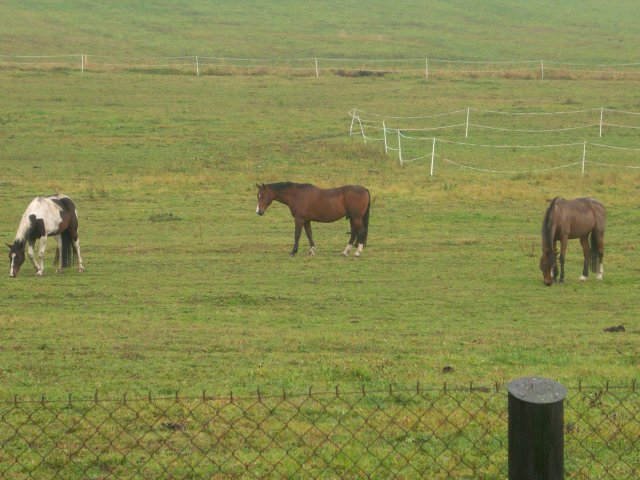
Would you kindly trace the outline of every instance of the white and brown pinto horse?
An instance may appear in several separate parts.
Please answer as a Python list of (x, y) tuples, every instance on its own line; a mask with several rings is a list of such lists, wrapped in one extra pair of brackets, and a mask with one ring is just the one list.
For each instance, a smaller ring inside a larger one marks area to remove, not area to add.
[[(9, 255), (10, 265), (10, 277), (17, 277), (20, 268), (25, 260), (25, 247), (28, 247), (27, 252), (30, 259), (36, 270), (36, 276), (43, 276), (44, 258), (47, 237), (54, 236), (57, 243), (57, 249), (54, 264), (58, 263), (57, 273), (77, 262), (79, 272), (84, 271), (80, 250), (77, 231), (78, 227), (77, 211), (73, 202), (70, 198), (63, 195), (53, 195), (46, 197), (36, 197), (29, 205), (23, 215), (13, 244), (6, 244), (10, 249)], [(34, 244), (39, 239), (38, 260), (34, 259)]]
[(309, 255), (315, 255), (315, 244), (312, 237), (311, 221), (329, 223), (346, 217), (351, 222), (350, 239), (342, 254), (346, 257), (357, 239), (358, 244), (355, 256), (360, 256), (367, 240), (370, 206), (370, 195), (368, 190), (362, 186), (350, 185), (329, 189), (322, 189), (309, 184), (301, 184), (289, 182), (282, 182), (269, 184), (256, 184), (258, 189), (256, 213), (262, 217), (271, 203), (275, 200), (288, 206), (295, 221), (295, 230), (294, 243), (291, 256), (297, 253), (299, 240), (303, 226), (310, 244)]
[[(545, 285), (549, 286), (555, 281), (564, 282), (564, 270), (565, 256), (569, 239), (579, 238), (583, 251), (584, 259), (583, 270), (580, 280), (586, 282), (590, 266), (592, 272), (596, 273), (597, 280), (603, 280), (604, 237), (606, 222), (606, 210), (602, 203), (592, 198), (581, 198), (570, 200), (556, 197), (551, 202), (545, 214), (542, 226), (542, 255), (540, 261), (540, 268), (543, 274)], [(556, 244), (560, 240), (560, 273), (559, 278), (557, 265), (558, 255)]]

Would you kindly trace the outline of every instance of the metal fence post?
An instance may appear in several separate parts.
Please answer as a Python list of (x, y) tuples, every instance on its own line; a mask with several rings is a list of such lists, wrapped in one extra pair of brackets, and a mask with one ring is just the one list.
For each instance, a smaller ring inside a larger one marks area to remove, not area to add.
[(564, 480), (564, 400), (568, 391), (563, 385), (548, 379), (536, 377), (526, 377), (511, 381), (508, 385), (508, 460), (509, 480)]

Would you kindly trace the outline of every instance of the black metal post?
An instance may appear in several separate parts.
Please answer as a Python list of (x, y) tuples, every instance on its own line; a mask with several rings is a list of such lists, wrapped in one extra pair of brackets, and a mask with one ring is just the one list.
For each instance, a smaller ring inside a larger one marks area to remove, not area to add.
[(509, 480), (564, 480), (564, 431), (563, 404), (567, 391), (564, 386), (551, 380), (537, 377), (525, 377), (508, 383), (508, 448)]

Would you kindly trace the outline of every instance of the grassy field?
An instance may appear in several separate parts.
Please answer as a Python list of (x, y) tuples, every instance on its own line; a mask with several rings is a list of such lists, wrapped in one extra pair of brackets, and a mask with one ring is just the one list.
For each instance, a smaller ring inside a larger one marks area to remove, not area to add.
[[(44, 278), (34, 279), (27, 264), (16, 281), (0, 276), (0, 377), (6, 393), (24, 395), (106, 392), (253, 392), (256, 388), (301, 391), (309, 387), (434, 383), (503, 382), (524, 374), (546, 375), (568, 383), (628, 382), (637, 375), (640, 347), (637, 295), (639, 276), (637, 215), (639, 206), (637, 171), (593, 167), (580, 177), (579, 168), (547, 174), (490, 175), (441, 166), (432, 178), (424, 161), (400, 167), (395, 157), (348, 135), (348, 110), (355, 106), (374, 112), (413, 115), (470, 107), (514, 111), (552, 111), (607, 107), (640, 112), (640, 95), (635, 81), (542, 81), (498, 79), (426, 80), (402, 77), (370, 78), (259, 76), (194, 76), (129, 73), (30, 72), (0, 71), (1, 231), (6, 242), (12, 241), (22, 213), (33, 196), (59, 191), (72, 197), (78, 205), (85, 273), (53, 274), (51, 245)], [(435, 2), (427, 15), (420, 1), (390, 12), (383, 2), (372, 4), (360, 18), (357, 3), (347, 3), (342, 11), (319, 5), (307, 8), (296, 2), (275, 7), (255, 2), (227, 2), (214, 11), (207, 2), (160, 4), (154, 8), (133, 2), (128, 10), (70, 2), (4, 2), (1, 36), (6, 54), (91, 50), (95, 54), (177, 55), (198, 52), (234, 55), (412, 56), (428, 51), (438, 56), (460, 58), (552, 56), (555, 60), (633, 61), (636, 32), (625, 7), (605, 10), (595, 2), (575, 15), (569, 4), (558, 8), (551, 20), (543, 2), (517, 8), (471, 7), (471, 2)], [(308, 181), (324, 187), (357, 182), (373, 192), (369, 246), (360, 260), (338, 256), (347, 240), (347, 222), (314, 226), (317, 256), (289, 258), (294, 226), (286, 207), (274, 204), (263, 219), (255, 216), (255, 182)], [(609, 209), (604, 283), (576, 281), (582, 267), (577, 243), (570, 245), (566, 285), (544, 288), (538, 267), (540, 227), (547, 199), (557, 196), (597, 196)], [(556, 135), (471, 133), (474, 142), (539, 144), (597, 140), (597, 130)], [(501, 152), (451, 150), (441, 155), (494, 165)], [(608, 144), (640, 147), (632, 130), (605, 132)], [(632, 155), (606, 151), (601, 160), (630, 164)], [(623, 334), (603, 333), (603, 328), (622, 323), (627, 329)], [(518, 159), (547, 162), (539, 151)]]
[(620, 0), (611, 5), (596, 0), (555, 2), (548, 0), (538, 0), (524, 4), (513, 0), (488, 2), (434, 0), (429, 2), (406, 0), (393, 5), (381, 0), (367, 2), (366, 8), (358, 1), (312, 3), (286, 0), (266, 4), (257, 0), (227, 1), (185, 0), (173, 2), (155, 2), (131, 1), (124, 5), (98, 5), (81, 0), (52, 1), (29, 1), (7, 0), (1, 7), (5, 20), (0, 28), (3, 44), (3, 54), (38, 54), (87, 53), (98, 55), (162, 56), (173, 55), (207, 55), (256, 58), (273, 57), (324, 57), (403, 58), (424, 57), (472, 60), (532, 60), (541, 59), (587, 63), (621, 63), (637, 62), (637, 1)]
[[(468, 104), (503, 109), (516, 100), (541, 109), (557, 109), (556, 99), (573, 98), (572, 108), (599, 104), (605, 94), (609, 105), (627, 106), (637, 84), (621, 83), (612, 94), (606, 82), (515, 84), (507, 80), (484, 81), (485, 95), (470, 82), (426, 83), (388, 79), (199, 78), (163, 76), (6, 73), (2, 76), (4, 137), (1, 229), (11, 242), (22, 212), (33, 195), (58, 191), (69, 193), (78, 205), (86, 273), (54, 275), (48, 256), (44, 279), (33, 278), (28, 265), (16, 281), (3, 276), (1, 364), (5, 389), (21, 394), (133, 390), (144, 391), (254, 390), (256, 386), (304, 390), (308, 385), (413, 383), (417, 378), (427, 383), (505, 381), (523, 374), (545, 375), (568, 381), (628, 380), (636, 374), (639, 344), (636, 295), (638, 284), (637, 175), (605, 169), (534, 175), (488, 175), (443, 168), (429, 179), (427, 163), (402, 166), (391, 156), (348, 135), (348, 109), (355, 103), (371, 108), (412, 112), (445, 110)], [(286, 207), (275, 204), (263, 219), (255, 216), (255, 181), (309, 181), (324, 186), (358, 182), (371, 188), (373, 199), (369, 246), (360, 260), (338, 256), (346, 240), (347, 223), (314, 226), (318, 256), (288, 258), (294, 226)], [(539, 231), (547, 197), (594, 195), (610, 207), (604, 282), (578, 283), (581, 264), (578, 245), (572, 244), (567, 262), (567, 285), (545, 289), (538, 267)], [(602, 328), (623, 322), (628, 330), (622, 336), (603, 333)], [(446, 364), (455, 367), (453, 375), (440, 373)]]

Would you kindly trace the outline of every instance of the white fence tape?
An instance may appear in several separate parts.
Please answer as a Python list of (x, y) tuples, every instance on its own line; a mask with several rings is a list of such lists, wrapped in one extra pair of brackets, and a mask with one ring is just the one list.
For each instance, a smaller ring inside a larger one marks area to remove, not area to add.
[[(544, 112), (511, 112), (469, 108), (434, 114), (413, 116), (388, 115), (369, 112), (355, 108), (349, 111), (350, 116), (356, 116), (369, 128), (383, 129), (382, 124), (387, 120), (394, 120), (395, 126), (386, 126), (386, 131), (394, 131), (399, 130), (406, 132), (432, 131), (465, 126), (465, 138), (469, 137), (469, 127), (506, 132), (533, 133), (551, 133), (592, 128), (599, 128), (599, 136), (602, 137), (603, 126), (626, 129), (640, 129), (640, 125), (636, 126), (610, 122), (606, 121), (605, 112), (609, 113), (640, 116), (640, 112), (632, 112), (604, 107), (570, 111)], [(578, 125), (538, 129), (528, 128), (515, 128), (501, 127), (479, 123), (475, 120), (471, 121), (472, 113), (480, 113), (486, 115), (540, 116), (563, 115), (597, 114), (597, 123), (591, 122)], [(466, 112), (465, 124), (459, 123), (418, 128), (419, 127), (398, 126), (401, 120), (411, 121), (457, 115), (461, 115)], [(362, 114), (376, 119), (375, 120), (362, 118)]]
[[(439, 158), (446, 163), (464, 169), (482, 172), (515, 174), (548, 172), (580, 165), (584, 175), (586, 163), (599, 166), (640, 170), (640, 165), (619, 165), (610, 163), (587, 160), (587, 146), (636, 152), (640, 152), (640, 148), (623, 147), (583, 141), (577, 142), (533, 145), (489, 144), (456, 141), (438, 138), (432, 136), (428, 137), (412, 135), (406, 132), (437, 130), (447, 128), (471, 126), (508, 131), (539, 133), (543, 132), (575, 130), (582, 128), (591, 128), (600, 127), (600, 135), (603, 125), (614, 127), (640, 129), (640, 126), (619, 125), (601, 122), (603, 112), (618, 112), (627, 114), (640, 115), (640, 112), (629, 112), (601, 107), (600, 109), (592, 109), (569, 112), (554, 112), (558, 114), (599, 112), (601, 120), (599, 124), (591, 124), (582, 126), (556, 129), (533, 130), (527, 129), (504, 129), (471, 123), (422, 128), (389, 128), (382, 119), (382, 127), (378, 127), (375, 121), (363, 121), (357, 112), (365, 113), (355, 108), (350, 111), (351, 121), (350, 135), (353, 135), (353, 123), (357, 120), (364, 141), (371, 140), (384, 141), (386, 154), (390, 151), (397, 151), (400, 164), (415, 162), (429, 158), (431, 159), (430, 174), (434, 174), (435, 159)], [(567, 163), (559, 166), (521, 170), (500, 170), (467, 165), (436, 154), (436, 142), (466, 147), (489, 149), (547, 149), (571, 147), (582, 147), (581, 161)], [(432, 142), (431, 152), (412, 158), (403, 157), (402, 139), (409, 140)], [(433, 115), (404, 117), (369, 113), (369, 115), (381, 118), (408, 119), (414, 120), (467, 112), (467, 117), (470, 109), (461, 109), (456, 111)], [(383, 131), (383, 138), (378, 138), (367, 136), (364, 127)], [(395, 133), (397, 137), (397, 149), (388, 145), (387, 134)], [(550, 114), (550, 112), (527, 112), (531, 114)], [(485, 113), (511, 113), (481, 110)]]
[[(553, 129), (515, 129), (496, 127), (484, 125), (474, 123), (469, 123), (468, 125), (483, 129), (487, 129), (499, 131), (513, 132), (532, 133), (545, 133), (566, 131), (598, 127), (601, 125), (599, 124), (593, 124), (583, 125), (572, 127), (568, 127)], [(616, 125), (606, 124), (609, 125), (614, 126)]]

